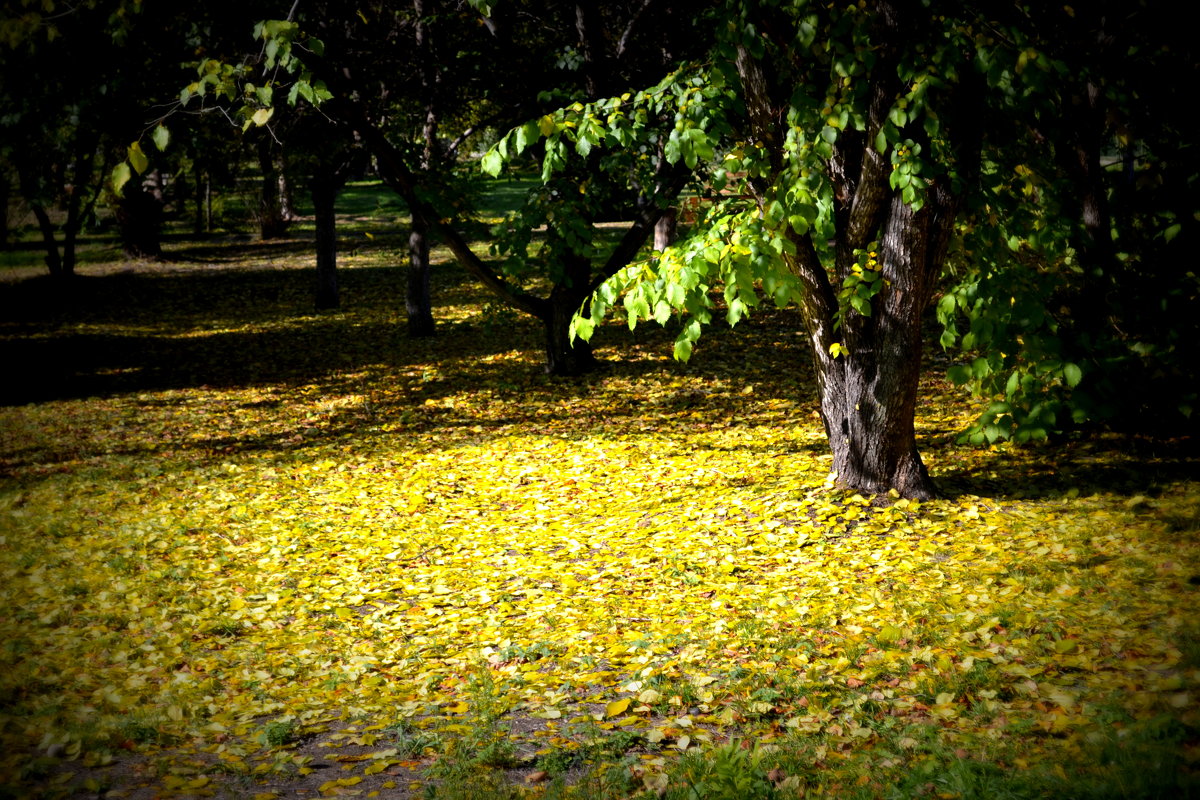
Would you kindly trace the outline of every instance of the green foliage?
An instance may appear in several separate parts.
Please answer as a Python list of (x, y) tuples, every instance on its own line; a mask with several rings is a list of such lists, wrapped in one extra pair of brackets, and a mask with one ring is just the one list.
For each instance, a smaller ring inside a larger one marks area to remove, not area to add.
[(874, 242), (856, 254), (856, 261), (844, 278), (841, 289), (838, 294), (838, 310), (834, 318), (835, 329), (841, 327), (848, 311), (852, 309), (860, 315), (866, 317), (871, 316), (871, 300), (883, 290), (884, 280), (880, 272), (877, 257), (878, 243)]
[(686, 756), (667, 776), (664, 797), (673, 800), (774, 800), (788, 794), (777, 791), (768, 774), (764, 754), (758, 747), (736, 740), (707, 753)]
[(262, 744), (269, 747), (282, 747), (293, 743), (299, 737), (299, 728), (295, 720), (285, 718), (269, 722), (262, 728), (257, 737)]

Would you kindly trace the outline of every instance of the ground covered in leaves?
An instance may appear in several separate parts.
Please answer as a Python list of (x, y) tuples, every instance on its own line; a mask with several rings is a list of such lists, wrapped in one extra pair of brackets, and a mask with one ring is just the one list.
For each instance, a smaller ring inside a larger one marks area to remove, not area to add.
[(91, 267), (71, 291), (29, 278), (1, 286), (6, 372), (0, 426), (0, 796), (457, 797), (519, 796), (666, 797), (1165, 797), (1197, 792), (1200, 673), (1200, 488), (1190, 444), (1113, 435), (1034, 448), (970, 448), (954, 442), (976, 408), (930, 368), (918, 428), (927, 462), (947, 497), (922, 504), (835, 491), (796, 319), (781, 312), (706, 338), (688, 366), (669, 361), (671, 333), (613, 328), (597, 334), (606, 368), (583, 380), (551, 380), (540, 375), (539, 330), (493, 307), (446, 261), (437, 266), (438, 339), (404, 338), (400, 240), (390, 247), (381, 222), (377, 237), (343, 247), (344, 311), (313, 314), (305, 243), (171, 246), (172, 262)]

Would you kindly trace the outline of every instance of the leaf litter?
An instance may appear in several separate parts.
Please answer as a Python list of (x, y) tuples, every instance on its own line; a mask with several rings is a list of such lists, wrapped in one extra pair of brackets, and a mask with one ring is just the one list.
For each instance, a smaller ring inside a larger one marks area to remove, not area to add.
[[(1037, 774), (1106, 773), (1094, 749), (1106, 735), (1167, 726), (1180, 754), (1173, 767), (1195, 775), (1200, 665), (1198, 501), (1194, 461), (1183, 444), (1103, 436), (1049, 447), (969, 449), (953, 443), (974, 410), (946, 381), (925, 379), (919, 435), (928, 464), (949, 497), (923, 503), (860, 496), (835, 489), (795, 322), (783, 311), (713, 335), (687, 367), (664, 359), (669, 334), (607, 330), (609, 366), (593, 378), (554, 382), (537, 374), (537, 330), (519, 321), (491, 319), (479, 296), (458, 294), (435, 342), (397, 338), (390, 291), (369, 266), (345, 272), (349, 310), (323, 316), (304, 313), (295, 275), (272, 272), (282, 290), (275, 306), (224, 304), (206, 321), (187, 290), (196, 273), (147, 269), (126, 281), (155, 292), (159, 302), (38, 329), (37, 338), (127, 335), (146, 348), (143, 363), (85, 363), (38, 402), (0, 408), (0, 751), (9, 795), (200, 796), (401, 796), (494, 774), (505, 790), (537, 796), (570, 783), (608, 797), (672, 789), (694, 753), (718, 753), (731, 740), (772, 756), (771, 786), (783, 796), (884, 792), (890, 775), (916, 775), (945, 759)], [(5, 348), (29, 347), (29, 321), (4, 325)], [(231, 272), (222, 292), (235, 299), (262, 274)], [(461, 292), (448, 264), (438, 272), (445, 292)]]

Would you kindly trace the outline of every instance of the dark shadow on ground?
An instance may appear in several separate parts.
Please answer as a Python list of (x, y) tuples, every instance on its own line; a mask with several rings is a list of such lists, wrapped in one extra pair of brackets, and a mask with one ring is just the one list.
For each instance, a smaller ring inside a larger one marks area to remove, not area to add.
[(938, 488), (950, 498), (972, 495), (1000, 500), (1059, 499), (1109, 492), (1122, 495), (1154, 497), (1165, 486), (1181, 481), (1200, 480), (1200, 443), (1190, 437), (1164, 439), (1132, 434), (1096, 433), (1069, 441), (1062, 441), (1021, 450), (991, 453), (984, 471), (951, 470), (937, 475)]

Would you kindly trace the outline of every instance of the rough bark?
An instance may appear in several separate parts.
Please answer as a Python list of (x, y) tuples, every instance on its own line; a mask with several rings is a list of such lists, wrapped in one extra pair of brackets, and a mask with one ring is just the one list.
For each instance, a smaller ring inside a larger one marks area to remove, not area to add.
[(656, 251), (662, 251), (672, 244), (676, 237), (677, 219), (678, 215), (676, 207), (671, 207), (665, 211), (656, 224), (654, 230), (654, 242), (653, 246)]

